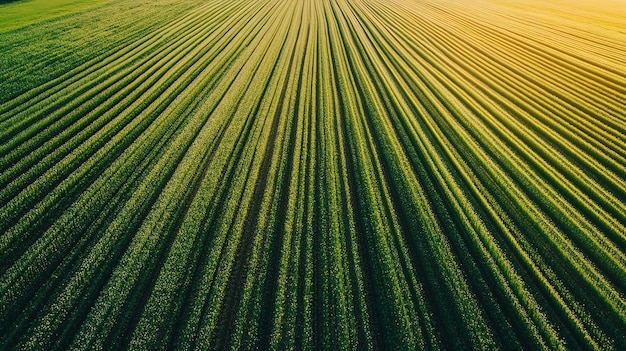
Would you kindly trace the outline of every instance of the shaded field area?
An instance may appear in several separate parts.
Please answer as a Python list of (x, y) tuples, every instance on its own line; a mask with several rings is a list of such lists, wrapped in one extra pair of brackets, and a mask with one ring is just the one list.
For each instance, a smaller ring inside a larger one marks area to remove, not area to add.
[(0, 349), (90, 350), (95, 349), (354, 349), (441, 349), (626, 350), (626, 11), (607, 0), (590, 9), (584, 2), (403, 0), (204, 0), (112, 0), (102, 5), (0, 34), (0, 345)]
[(108, 0), (0, 0), (0, 33), (60, 16), (72, 13), (90, 8)]
[(22, 0), (0, 0), (0, 5), (5, 4), (17, 2)]

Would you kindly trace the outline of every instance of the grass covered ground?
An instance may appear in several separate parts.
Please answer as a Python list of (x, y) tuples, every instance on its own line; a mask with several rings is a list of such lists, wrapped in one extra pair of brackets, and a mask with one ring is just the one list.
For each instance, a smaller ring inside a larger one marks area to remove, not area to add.
[(0, 2), (0, 32), (4, 32), (27, 25), (44, 21), (59, 16), (74, 13), (105, 2), (106, 0), (5, 0)]

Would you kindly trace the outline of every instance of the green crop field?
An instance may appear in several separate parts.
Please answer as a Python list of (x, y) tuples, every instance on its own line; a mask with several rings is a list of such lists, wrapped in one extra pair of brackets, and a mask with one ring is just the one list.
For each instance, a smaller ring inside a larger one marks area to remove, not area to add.
[(0, 350), (190, 350), (418, 350), (425, 349), (626, 350), (626, 3), (620, 0), (138, 0), (57, 0), (46, 3), (62, 15), (40, 6), (45, 0), (0, 3)]
[(71, 15), (79, 11), (96, 5), (107, 0), (0, 0), (0, 32), (4, 32), (9, 30), (27, 25), (44, 21), (48, 19), (64, 15)]

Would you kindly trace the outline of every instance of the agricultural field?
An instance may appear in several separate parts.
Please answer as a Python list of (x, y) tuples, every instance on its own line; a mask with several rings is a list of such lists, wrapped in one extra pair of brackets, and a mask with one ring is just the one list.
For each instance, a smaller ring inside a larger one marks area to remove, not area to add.
[(16, 28), (44, 21), (49, 19), (67, 14), (70, 15), (73, 13), (98, 4), (104, 2), (104, 0), (0, 0), (0, 32), (4, 32)]
[(626, 3), (619, 0), (461, 0), (153, 0), (53, 1), (64, 13), (40, 17), (27, 0), (0, 3), (0, 350), (198, 349), (227, 350), (416, 350), (427, 349), (626, 350)]

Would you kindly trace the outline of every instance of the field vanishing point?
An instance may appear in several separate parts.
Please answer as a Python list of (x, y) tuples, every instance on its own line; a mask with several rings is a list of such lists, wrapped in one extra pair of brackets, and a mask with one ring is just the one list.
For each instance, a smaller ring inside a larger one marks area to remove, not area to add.
[(620, 0), (189, 0), (1, 0), (0, 5), (0, 350), (626, 350), (626, 2)]

